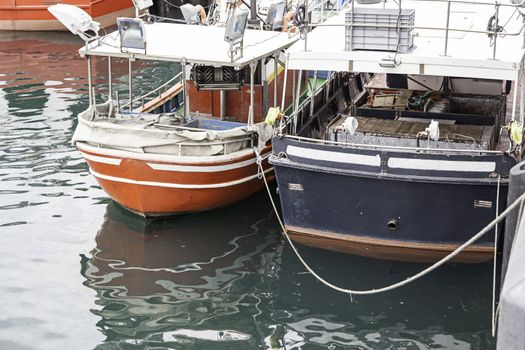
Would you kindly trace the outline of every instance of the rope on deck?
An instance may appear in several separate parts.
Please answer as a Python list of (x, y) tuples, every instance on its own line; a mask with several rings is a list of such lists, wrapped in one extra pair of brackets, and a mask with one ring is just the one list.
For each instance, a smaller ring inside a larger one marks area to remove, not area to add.
[(255, 147), (254, 150), (257, 157), (256, 162), (262, 175), (263, 180), (272, 205), (281, 228), (286, 239), (297, 257), (309, 273), (311, 273), (317, 280), (333, 290), (350, 295), (370, 295), (382, 293), (402, 287), (421, 278), (435, 270), (455, 257), (464, 250), (475, 242), (492, 229), (505, 218), (508, 214), (525, 200), (525, 192), (520, 196), (501, 213), (494, 218), (491, 222), (468, 240), (442, 259), (422, 271), (396, 283), (376, 289), (362, 290), (358, 290), (343, 288), (330, 283), (314, 271), (306, 262), (301, 255), (292, 241), (281, 219), (270, 190), (262, 164), (264, 159), (268, 157), (263, 158)]

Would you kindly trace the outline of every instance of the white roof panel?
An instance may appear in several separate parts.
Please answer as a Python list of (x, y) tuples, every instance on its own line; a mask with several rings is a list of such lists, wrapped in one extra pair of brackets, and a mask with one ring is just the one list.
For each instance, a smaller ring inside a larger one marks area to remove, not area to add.
[[(348, 8), (312, 30), (307, 37), (305, 50), (305, 40), (298, 41), (289, 48), (289, 60), (288, 67), (292, 69), (367, 72), (382, 73), (418, 74), (493, 79), (516, 80), (521, 71), (524, 54), (523, 46), (524, 40), (523, 33), (517, 36), (509, 35), (498, 37), (497, 42), (496, 60), (492, 59), (493, 47), (489, 45), (489, 37), (485, 34), (449, 31), (449, 38), (447, 56), (444, 56), (445, 32), (441, 31), (415, 28), (414, 46), (407, 54), (382, 51), (345, 51), (345, 13)], [(452, 3), (449, 28), (485, 31), (488, 19), (494, 14), (494, 6)], [(415, 9), (415, 27), (445, 27), (446, 19), (446, 3), (423, 1), (403, 0), (403, 9)], [(522, 22), (517, 17), (513, 7), (500, 7), (500, 26), (506, 22), (505, 32), (509, 34), (519, 32)], [(387, 1), (387, 7), (396, 7), (395, 3)], [(396, 65), (388, 64), (395, 61)]]
[[(244, 36), (243, 56), (232, 62), (228, 54), (229, 44), (224, 41), (224, 27), (192, 25), (169, 23), (154, 23), (145, 25), (146, 31), (146, 53), (132, 53), (136, 59), (170, 61), (180, 62), (184, 59), (189, 63), (194, 63), (224, 66), (244, 66), (250, 63), (284, 49), (298, 39), (289, 37), (287, 33), (247, 29)], [(85, 47), (79, 50), (80, 54), (128, 58), (129, 54), (120, 50), (120, 38), (117, 31), (100, 38), (101, 40), (90, 43), (87, 52)]]

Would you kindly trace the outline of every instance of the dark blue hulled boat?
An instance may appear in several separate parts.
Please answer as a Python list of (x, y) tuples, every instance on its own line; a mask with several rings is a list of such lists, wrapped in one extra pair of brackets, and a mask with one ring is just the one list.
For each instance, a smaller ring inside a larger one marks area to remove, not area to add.
[[(378, 258), (417, 261), (434, 261), (449, 254), (481, 230), (506, 208), (509, 170), (522, 158), (525, 103), (521, 102), (518, 115), (517, 100), (525, 101), (523, 85), (523, 61), (525, 56), (521, 36), (496, 36), (491, 28), (464, 27), (468, 17), (454, 17), (450, 6), (413, 1), (402, 2), (409, 9), (402, 9), (400, 3), (387, 1), (376, 4), (352, 4), (350, 8), (310, 31), (304, 28), (303, 39), (287, 49), (287, 66), (297, 78), (293, 108), (287, 111), (272, 142), (273, 151), (269, 161), (274, 166), (285, 226), (294, 240), (313, 246)], [(458, 261), (479, 262), (493, 258), (496, 232), (502, 232), (502, 223), (454, 258)], [(494, 17), (493, 7), (469, 2), (468, 7), (475, 18)], [(523, 24), (509, 19), (507, 29), (522, 34)], [(442, 28), (430, 28), (427, 23), (431, 18), (448, 25)], [(507, 118), (507, 95), (513, 105)], [(327, 79), (320, 79), (319, 71), (328, 71)], [(515, 5), (508, 5), (503, 12), (511, 13)], [(449, 28), (454, 28), (454, 35), (449, 35)], [(309, 71), (308, 83), (303, 77)]]

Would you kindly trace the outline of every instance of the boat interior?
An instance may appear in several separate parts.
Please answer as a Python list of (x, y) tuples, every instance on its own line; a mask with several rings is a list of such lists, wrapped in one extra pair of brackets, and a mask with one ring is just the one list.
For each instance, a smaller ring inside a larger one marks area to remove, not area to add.
[[(505, 93), (471, 94), (454, 91), (446, 77), (439, 90), (422, 90), (411, 88), (391, 88), (385, 82), (385, 76), (372, 76), (368, 74), (337, 73), (322, 83), (319, 89), (301, 104), (297, 117), (297, 134), (300, 136), (331, 141), (363, 145), (472, 150), (507, 150), (509, 143), (507, 137), (500, 137), (502, 127), (505, 123), (506, 107), (506, 97)], [(498, 83), (503, 89), (503, 81)]]

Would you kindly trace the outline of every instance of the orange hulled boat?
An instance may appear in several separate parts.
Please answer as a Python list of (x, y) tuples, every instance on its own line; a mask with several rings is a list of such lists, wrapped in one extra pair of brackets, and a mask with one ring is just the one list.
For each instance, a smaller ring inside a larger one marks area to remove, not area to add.
[(135, 12), (132, 0), (0, 0), (0, 30), (35, 31), (48, 31), (65, 30), (64, 26), (50, 14), (47, 10), (49, 6), (57, 3), (74, 5), (84, 10), (96, 21), (105, 27), (115, 24), (116, 18), (122, 16), (132, 16)]
[[(97, 87), (90, 83), (90, 107), (78, 115), (78, 124), (73, 141), (87, 162), (91, 172), (109, 196), (124, 207), (143, 216), (160, 216), (202, 211), (229, 205), (249, 196), (264, 187), (257, 161), (270, 153), (273, 128), (264, 121), (267, 110), (290, 102), (291, 96), (278, 96), (283, 89), (285, 75), (279, 61), (283, 50), (297, 40), (286, 33), (273, 31), (245, 29), (247, 10), (233, 8), (223, 24), (219, 21), (212, 25), (191, 25), (130, 18), (119, 24), (119, 31), (90, 41), (79, 52), (90, 61), (93, 56), (108, 57), (111, 78), (111, 58), (129, 60), (129, 85), (125, 103), (111, 97), (111, 79), (109, 83), (109, 98), (103, 102), (95, 101)], [(182, 67), (166, 83), (142, 96), (133, 98), (134, 75), (132, 62), (137, 60), (180, 62)], [(273, 170), (265, 159), (262, 166), (268, 178), (273, 178)], [(243, 29), (233, 42), (226, 28)], [(125, 32), (136, 29), (135, 33)]]

